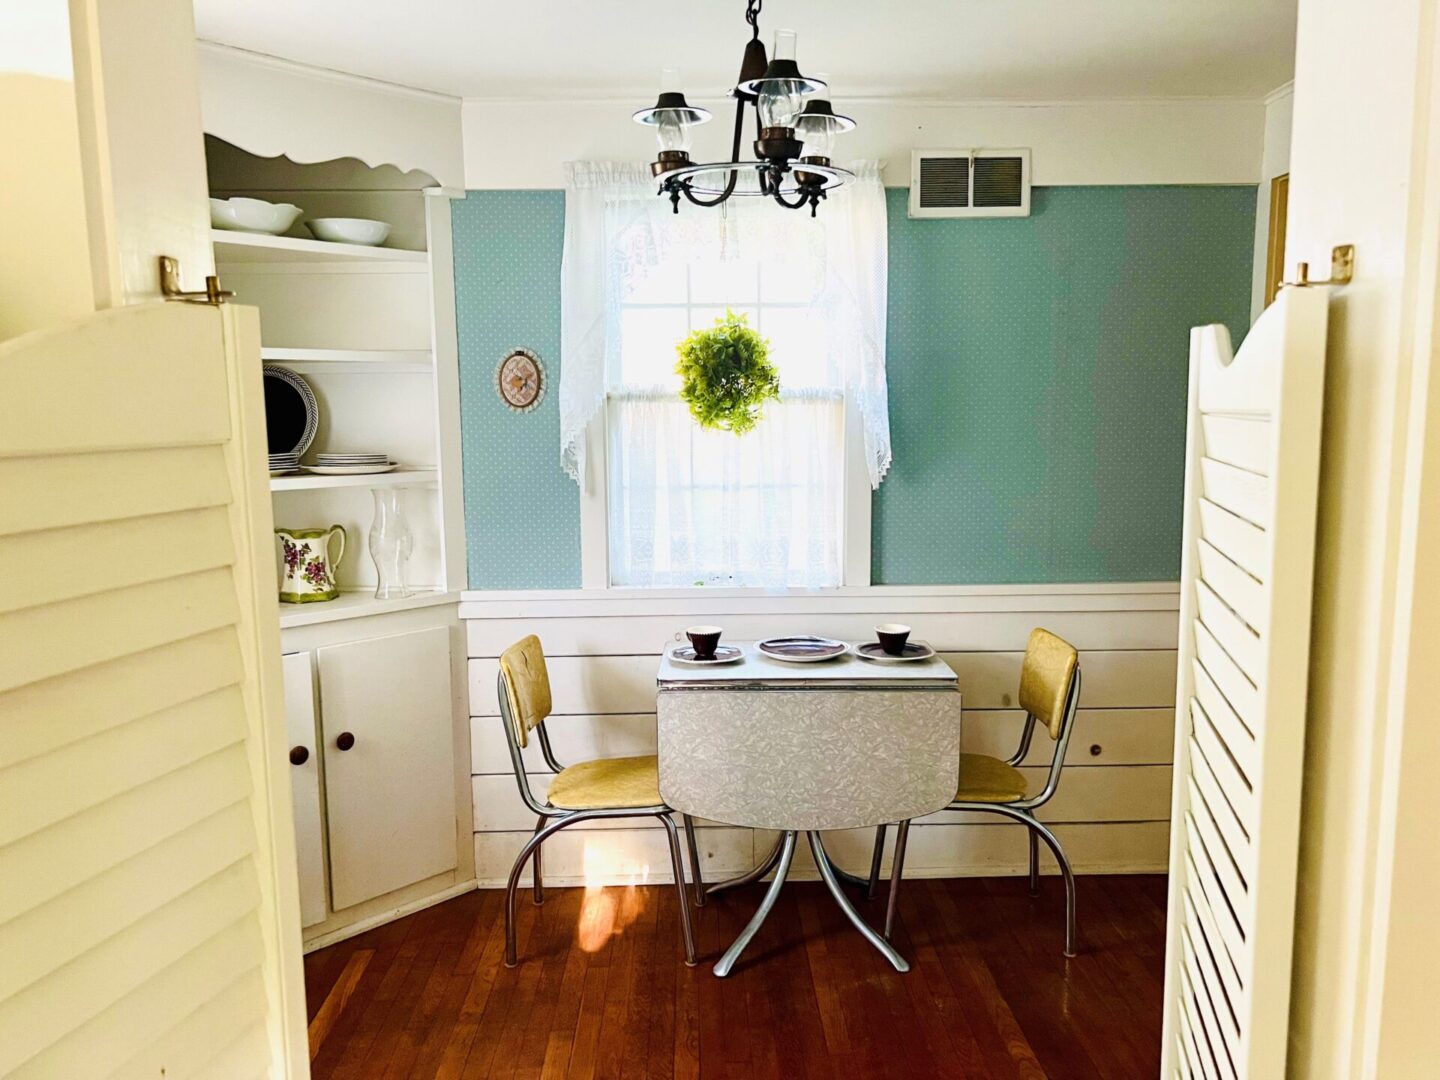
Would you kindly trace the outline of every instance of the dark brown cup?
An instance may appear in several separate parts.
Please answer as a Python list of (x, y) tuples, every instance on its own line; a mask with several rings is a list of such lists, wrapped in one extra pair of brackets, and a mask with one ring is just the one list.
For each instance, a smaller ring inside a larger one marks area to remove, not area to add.
[(722, 628), (717, 626), (698, 625), (688, 628), (685, 632), (694, 650), (697, 659), (710, 659), (714, 658), (722, 633)]
[(883, 651), (888, 655), (899, 656), (903, 654), (907, 639), (911, 631), (911, 627), (901, 624), (895, 623), (877, 624), (875, 631)]

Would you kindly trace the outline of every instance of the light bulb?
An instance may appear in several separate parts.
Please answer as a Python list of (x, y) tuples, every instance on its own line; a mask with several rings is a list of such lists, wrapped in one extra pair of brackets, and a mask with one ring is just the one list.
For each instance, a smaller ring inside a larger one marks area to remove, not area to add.
[(796, 118), (801, 110), (804, 84), (798, 80), (777, 79), (764, 81), (761, 85), (757, 105), (761, 128), (793, 128)]
[(657, 141), (662, 151), (689, 151), (691, 143), (690, 125), (681, 122), (678, 110), (667, 110), (660, 115), (655, 126)]
[(823, 157), (828, 159), (833, 157), (834, 134), (827, 125), (822, 124), (803, 127), (800, 132), (803, 143), (803, 157)]

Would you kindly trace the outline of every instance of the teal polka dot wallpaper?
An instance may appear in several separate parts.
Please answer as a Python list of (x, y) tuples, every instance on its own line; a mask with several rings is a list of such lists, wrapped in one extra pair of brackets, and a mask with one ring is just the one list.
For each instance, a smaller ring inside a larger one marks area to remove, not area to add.
[(888, 190), (889, 278), (887, 369), (894, 463), (873, 502), (872, 581), (887, 584), (988, 584), (1176, 580), (1179, 568), (1189, 329), (1204, 322), (1224, 322), (1237, 346), (1249, 324), (1255, 197), (1254, 186), (1035, 187), (1029, 218), (909, 220), (906, 190)]
[[(887, 359), (894, 465), (873, 500), (872, 579), (878, 584), (969, 584), (1173, 580), (1178, 577), (1188, 333), (1199, 322), (1224, 321), (1237, 345), (1248, 325), (1255, 202), (1255, 186), (1036, 187), (1029, 218), (910, 221), (904, 188), (888, 190), (890, 268)], [(570, 588), (580, 584), (579, 502), (575, 484), (560, 470), (557, 400), (559, 369), (559, 287), (565, 199), (559, 191), (473, 191), (453, 207), (469, 579), (472, 588)], [(505, 350), (521, 344), (540, 353), (551, 379), (544, 403), (529, 415), (508, 412), (492, 388), (495, 366)]]
[[(473, 191), (452, 206), (460, 369), (462, 446), (469, 587), (474, 589), (573, 588), (580, 586), (579, 498), (575, 483), (561, 470), (559, 450), (560, 301), (559, 292), (564, 222), (564, 194), (557, 191)], [(509, 411), (494, 389), (496, 368), (503, 355), (515, 347), (529, 348), (540, 356), (549, 381), (541, 404), (528, 414)]]

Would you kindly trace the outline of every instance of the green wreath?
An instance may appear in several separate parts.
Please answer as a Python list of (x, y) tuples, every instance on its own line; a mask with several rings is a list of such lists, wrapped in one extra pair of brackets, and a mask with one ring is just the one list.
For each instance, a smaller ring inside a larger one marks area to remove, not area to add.
[(748, 325), (747, 317), (727, 310), (725, 316), (716, 320), (712, 328), (694, 331), (677, 345), (678, 361), (675, 370), (682, 378), (681, 397), (688, 405), (692, 415), (702, 428), (732, 431), (738, 435), (750, 431), (762, 417), (763, 402), (779, 399), (780, 388), (777, 370), (768, 358), (769, 342)]

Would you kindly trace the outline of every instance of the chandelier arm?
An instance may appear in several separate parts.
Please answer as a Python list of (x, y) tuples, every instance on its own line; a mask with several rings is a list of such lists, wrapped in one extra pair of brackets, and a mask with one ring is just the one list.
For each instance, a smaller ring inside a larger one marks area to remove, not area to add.
[(782, 206), (789, 209), (798, 209), (802, 208), (810, 202), (810, 197), (809, 193), (802, 190), (797, 201), (793, 203), (786, 200), (778, 188), (773, 193), (774, 200)]

